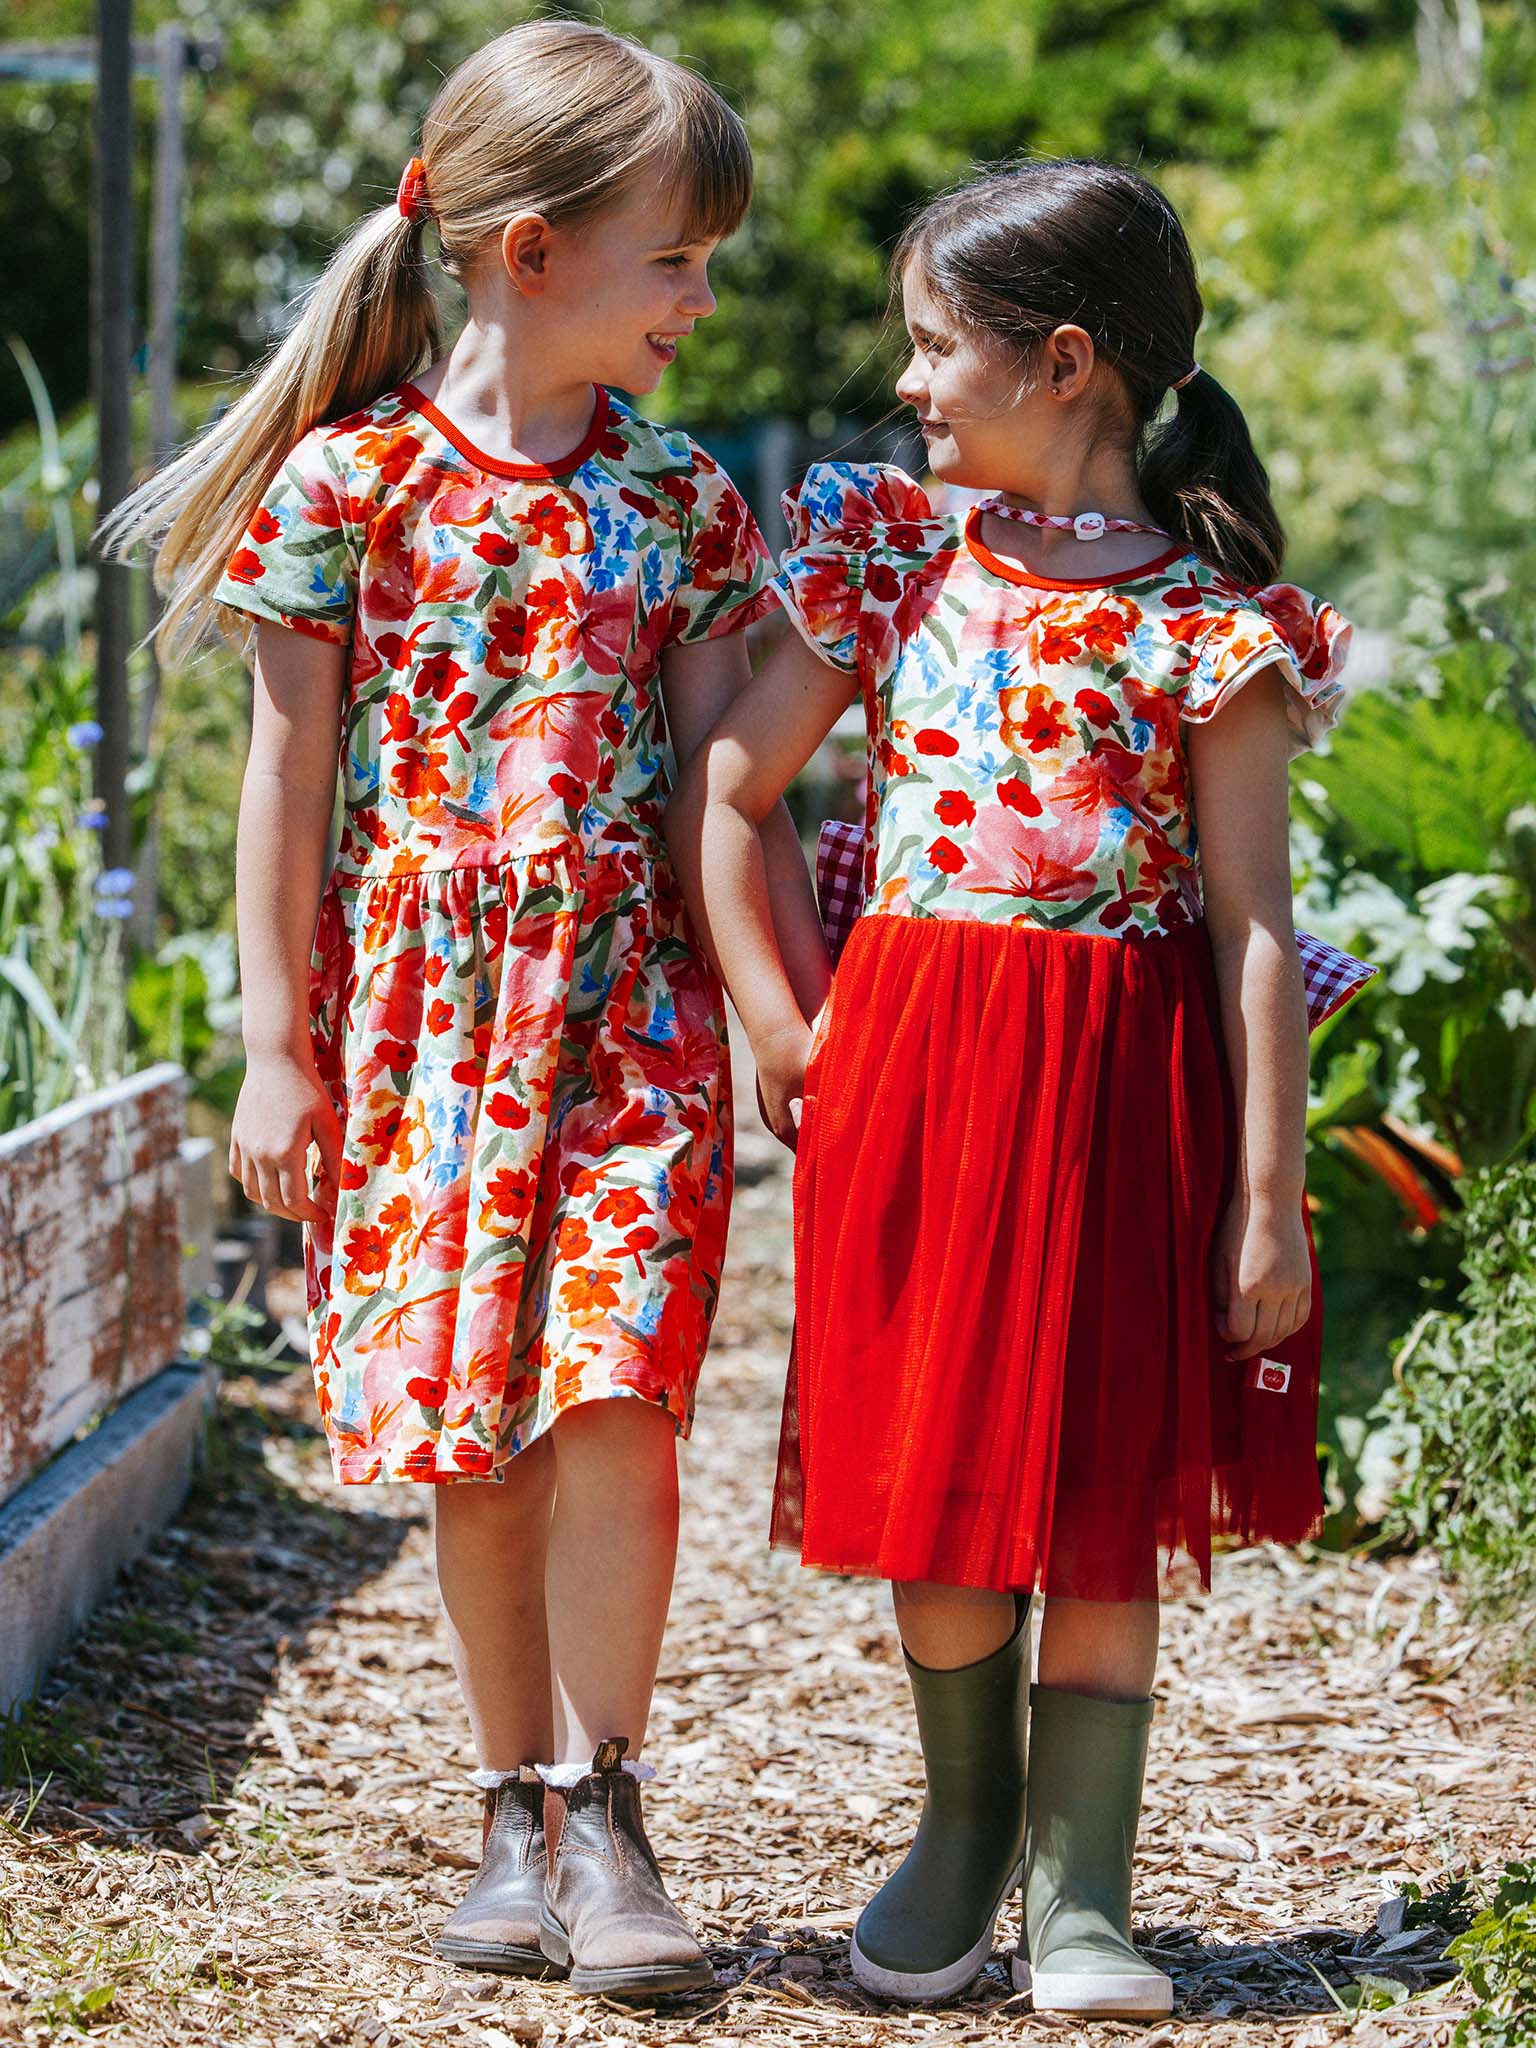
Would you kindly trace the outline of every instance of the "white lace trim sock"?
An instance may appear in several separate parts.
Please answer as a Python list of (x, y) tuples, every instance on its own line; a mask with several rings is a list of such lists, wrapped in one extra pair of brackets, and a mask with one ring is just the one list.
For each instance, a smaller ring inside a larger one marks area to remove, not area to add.
[[(572, 1763), (560, 1765), (540, 1765), (536, 1767), (539, 1775), (546, 1785), (567, 1790), (592, 1773), (591, 1763)], [(656, 1771), (653, 1766), (638, 1759), (625, 1758), (621, 1767), (625, 1773), (643, 1782), (655, 1779)]]
[(534, 1772), (542, 1770), (542, 1766), (522, 1766), (514, 1769), (502, 1770), (476, 1769), (469, 1774), (471, 1783), (483, 1790), (497, 1790), (507, 1783), (516, 1781), (524, 1771)]

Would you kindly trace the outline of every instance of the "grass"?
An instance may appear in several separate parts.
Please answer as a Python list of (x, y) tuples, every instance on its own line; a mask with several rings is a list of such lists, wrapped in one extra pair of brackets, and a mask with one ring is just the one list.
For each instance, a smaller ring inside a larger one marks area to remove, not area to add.
[(137, 1609), (129, 1608), (121, 1611), (110, 1620), (110, 1632), (115, 1641), (127, 1650), (155, 1649), (173, 1653), (194, 1654), (199, 1648), (198, 1638), (190, 1631), (176, 1624)]
[(91, 1798), (101, 1792), (105, 1778), (98, 1739), (84, 1733), (78, 1712), (67, 1704), (43, 1706), (35, 1696), (12, 1707), (0, 1720), (0, 1787), (19, 1787), (24, 1779), (30, 1796), (39, 1776), (62, 1778)]
[(173, 1935), (136, 1926), (130, 1914), (125, 1926), (106, 1929), (83, 1924), (67, 1932), (46, 1916), (31, 1914), (23, 1926), (18, 1916), (0, 1912), (0, 1961), (25, 1970), (34, 1987), (26, 2018), (50, 2038), (87, 2032), (99, 2024), (129, 2025), (133, 1989), (143, 1986), (173, 2004), (198, 1982), (212, 1980), (225, 1995), (241, 1996), (241, 1987), (228, 1980), (216, 1961), (201, 1958), (191, 1964), (177, 1960), (178, 1945)]

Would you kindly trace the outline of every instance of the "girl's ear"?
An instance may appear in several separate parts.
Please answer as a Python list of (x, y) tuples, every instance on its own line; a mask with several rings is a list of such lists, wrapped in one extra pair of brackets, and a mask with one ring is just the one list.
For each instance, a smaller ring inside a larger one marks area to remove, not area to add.
[(500, 246), (503, 263), (513, 287), (528, 297), (541, 295), (547, 283), (551, 236), (550, 224), (542, 214), (525, 212), (513, 215), (503, 230)]
[(1078, 396), (1087, 386), (1092, 376), (1096, 358), (1095, 345), (1090, 335), (1080, 325), (1062, 324), (1046, 338), (1042, 359), (1044, 388), (1052, 398), (1064, 400)]

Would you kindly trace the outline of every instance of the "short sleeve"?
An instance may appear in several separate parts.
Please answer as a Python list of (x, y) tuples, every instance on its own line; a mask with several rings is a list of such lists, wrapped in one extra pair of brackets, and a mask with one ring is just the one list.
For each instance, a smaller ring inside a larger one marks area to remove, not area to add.
[(772, 560), (750, 508), (727, 474), (704, 451), (695, 449), (691, 483), (693, 498), (685, 527), (681, 572), (673, 597), (667, 635), (669, 644), (695, 643), (740, 631), (772, 609), (776, 602), (770, 581)]
[(1180, 712), (1189, 722), (1205, 722), (1214, 717), (1253, 676), (1276, 664), (1283, 674), (1292, 757), (1314, 746), (1338, 721), (1344, 702), (1343, 674), (1353, 629), (1334, 607), (1292, 585), (1278, 584), (1254, 591), (1240, 603), (1217, 615), (1198, 645), (1192, 673), (1181, 694)]
[(352, 534), (350, 499), (326, 431), (318, 428), (297, 445), (268, 489), (213, 594), (217, 605), (327, 641), (345, 643), (350, 637), (357, 604), (358, 557)]
[(781, 560), (774, 584), (788, 617), (815, 652), (830, 665), (852, 675), (857, 671), (859, 622), (868, 560), (879, 549), (921, 546), (921, 528), (935, 518), (929, 499), (911, 478), (894, 466), (826, 462), (813, 465), (797, 488), (785, 494), (782, 503), (793, 545)]

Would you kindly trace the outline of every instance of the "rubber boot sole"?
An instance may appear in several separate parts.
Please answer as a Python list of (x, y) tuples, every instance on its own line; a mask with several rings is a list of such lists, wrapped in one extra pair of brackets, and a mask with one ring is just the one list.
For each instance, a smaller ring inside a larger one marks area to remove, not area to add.
[(511, 1944), (493, 1944), (442, 1936), (433, 1943), (434, 1955), (461, 1968), (486, 1970), (493, 1973), (534, 1977), (555, 1974), (558, 1968), (541, 1949)]
[(850, 1961), (853, 1975), (862, 1988), (875, 1995), (912, 2004), (934, 2003), (955, 1997), (977, 1977), (993, 1951), (997, 1920), (1005, 1903), (1022, 1881), (1022, 1864), (1013, 1872), (979, 1940), (960, 1959), (935, 1971), (917, 1972), (891, 1970), (871, 1960), (859, 1946), (856, 1929), (850, 1944)]
[(1015, 1955), (1010, 1968), (1014, 1990), (1030, 1992), (1035, 2013), (1136, 2019), (1168, 2016), (1173, 2010), (1173, 1986), (1165, 1976), (1140, 1973), (1034, 1972), (1024, 1959)]
[(614, 1997), (649, 1997), (709, 1989), (716, 1982), (713, 1967), (704, 1956), (695, 1962), (596, 1968), (571, 1963), (570, 1940), (564, 1928), (546, 1912), (541, 1917), (539, 1933), (542, 1957), (567, 1977), (571, 1991)]

